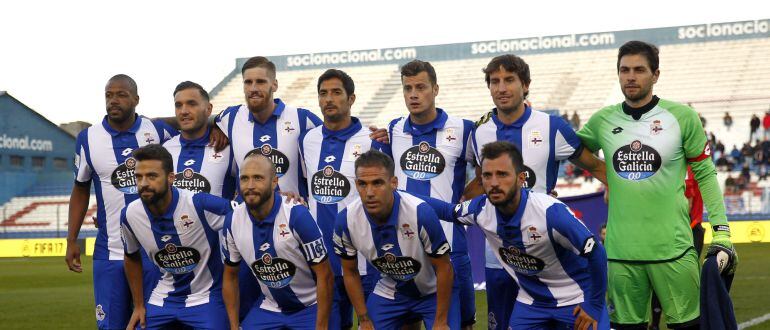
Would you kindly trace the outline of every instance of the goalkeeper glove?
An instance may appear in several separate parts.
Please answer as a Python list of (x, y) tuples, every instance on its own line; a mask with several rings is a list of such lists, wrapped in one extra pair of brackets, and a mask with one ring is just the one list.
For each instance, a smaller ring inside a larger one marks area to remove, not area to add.
[(721, 273), (734, 274), (738, 263), (738, 257), (735, 249), (730, 239), (730, 235), (729, 226), (725, 225), (713, 225), (712, 240), (707, 252), (707, 256), (716, 255), (719, 269)]

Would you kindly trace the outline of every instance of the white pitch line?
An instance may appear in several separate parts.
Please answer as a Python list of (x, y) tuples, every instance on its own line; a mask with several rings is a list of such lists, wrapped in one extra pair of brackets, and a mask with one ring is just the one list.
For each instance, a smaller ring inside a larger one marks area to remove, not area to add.
[(766, 321), (770, 320), (770, 313), (758, 317), (750, 320), (739, 324), (738, 327), (739, 330), (748, 328), (762, 323)]

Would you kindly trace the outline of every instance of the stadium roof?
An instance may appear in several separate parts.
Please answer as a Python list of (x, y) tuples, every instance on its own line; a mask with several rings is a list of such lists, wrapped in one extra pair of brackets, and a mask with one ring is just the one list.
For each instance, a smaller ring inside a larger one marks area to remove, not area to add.
[(28, 110), (29, 111), (40, 118), (44, 122), (55, 128), (60, 131), (67, 134), (67, 136), (73, 136), (65, 130), (49, 120), (45, 117), (28, 106), (11, 95), (6, 91), (0, 90), (0, 98), (7, 97), (11, 99)]

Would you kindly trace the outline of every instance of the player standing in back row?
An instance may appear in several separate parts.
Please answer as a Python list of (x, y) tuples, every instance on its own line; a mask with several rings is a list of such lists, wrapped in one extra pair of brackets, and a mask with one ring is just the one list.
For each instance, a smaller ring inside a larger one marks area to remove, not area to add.
[(653, 86), (660, 76), (658, 50), (654, 45), (639, 41), (630, 41), (619, 48), (617, 69), (620, 86), (625, 98), (623, 103), (606, 107), (594, 114), (578, 134), (586, 147), (593, 151), (602, 150), (605, 156), (609, 189), (609, 213), (606, 242), (609, 265), (608, 295), (613, 329), (645, 329), (649, 320), (650, 297), (653, 290), (659, 296), (669, 328), (697, 330), (700, 316), (699, 267), (689, 224), (688, 205), (684, 195), (684, 180), (689, 163), (699, 185), (713, 231), (713, 237), (709, 253), (721, 250), (729, 253), (728, 271), (734, 272), (737, 259), (730, 237), (723, 199), (717, 180), (708, 142), (697, 113), (687, 106), (659, 98), (653, 94)]

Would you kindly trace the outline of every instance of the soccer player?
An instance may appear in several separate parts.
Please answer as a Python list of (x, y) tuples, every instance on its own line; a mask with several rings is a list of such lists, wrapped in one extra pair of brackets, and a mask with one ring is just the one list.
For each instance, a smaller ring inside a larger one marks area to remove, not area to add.
[(339, 320), (332, 315), (333, 277), (326, 247), (320, 230), (306, 207), (300, 204), (283, 202), (283, 197), (275, 192), (278, 181), (275, 165), (267, 158), (257, 153), (247, 156), (240, 169), (240, 191), (244, 200), (225, 220), (222, 249), (225, 262), (223, 294), (227, 308), (231, 329), (239, 330), (238, 315), (239, 303), (238, 276), (241, 260), (249, 267), (258, 281), (263, 294), (239, 326), (244, 329), (339, 329)]
[[(136, 161), (135, 176), (140, 199), (130, 203), (121, 213), (121, 231), (125, 252), (125, 272), (133, 299), (133, 311), (127, 329), (133, 329), (138, 325), (143, 328), (158, 329), (180, 324), (198, 329), (224, 329), (227, 325), (226, 311), (221, 294), (223, 264), (219, 255), (218, 231), (222, 228), (225, 216), (232, 210), (232, 203), (228, 200), (204, 193), (196, 194), (188, 190), (178, 189), (172, 186), (175, 176), (171, 154), (160, 145), (153, 144), (136, 149), (132, 154)], [(145, 304), (142, 279), (143, 266), (139, 252), (142, 246), (164, 276), (152, 286), (152, 292)]]
[[(470, 145), (470, 136), (474, 124), (470, 121), (450, 116), (442, 109), (436, 107), (435, 99), (439, 92), (439, 87), (435, 70), (429, 62), (414, 60), (401, 67), (401, 77), (405, 104), (409, 112), (408, 116), (395, 119), (389, 123), (390, 142), (392, 151), (391, 156), (396, 163), (395, 174), (398, 179), (398, 189), (414, 194), (434, 197), (449, 203), (456, 203), (461, 199), (465, 183), (467, 162), (474, 160)], [(450, 258), (454, 269), (454, 290), (460, 294), (461, 325), (465, 329), (471, 329), (475, 321), (475, 297), (470, 260), (468, 253), (465, 229), (461, 226), (446, 222), (441, 223), (451, 248)]]
[(180, 134), (162, 145), (172, 154), (176, 176), (174, 182), (175, 187), (189, 190), (193, 192), (204, 192), (228, 199), (234, 199), (236, 169), (229, 146), (220, 151), (216, 151), (210, 144), (210, 130), (208, 124), (208, 120), (212, 110), (208, 92), (197, 83), (186, 81), (177, 85), (173, 93), (176, 119), (180, 126)]
[[(323, 234), (327, 249), (331, 252), (334, 224), (338, 213), (353, 201), (360, 199), (352, 184), (355, 180), (354, 161), (363, 153), (371, 149), (382, 150), (385, 146), (370, 138), (368, 130), (363, 128), (358, 118), (351, 116), (350, 111), (356, 99), (354, 80), (342, 70), (328, 69), (318, 79), (317, 88), (319, 105), (323, 115), (323, 125), (312, 129), (302, 138), (300, 148), (302, 153), (308, 179), (309, 207)], [(344, 286), (339, 257), (332, 254), (330, 259), (335, 278), (335, 306), (339, 312), (343, 329), (352, 328), (352, 307)], [(365, 296), (372, 292), (379, 277), (377, 272), (361, 258), (359, 266)]]
[(577, 219), (567, 206), (549, 195), (522, 188), (528, 179), (521, 154), (514, 144), (503, 141), (486, 144), (481, 151), (482, 160), (481, 181), (485, 194), (460, 204), (454, 205), (432, 198), (428, 202), (435, 208), (440, 218), (467, 225), (478, 225), (483, 232), (496, 257), (508, 273), (520, 287), (507, 329), (543, 329), (548, 328), (609, 329), (609, 320), (605, 305), (607, 262), (605, 251), (582, 222)]
[(617, 69), (620, 86), (625, 98), (625, 102), (606, 107), (595, 113), (578, 133), (586, 148), (593, 151), (602, 150), (605, 156), (609, 190), (609, 214), (606, 241), (609, 263), (608, 302), (614, 313), (610, 314), (614, 329), (645, 328), (649, 320), (650, 295), (653, 290), (659, 297), (669, 328), (697, 328), (699, 320), (699, 265), (689, 225), (687, 201), (684, 195), (686, 168), (689, 163), (699, 185), (713, 231), (713, 238), (709, 251), (722, 250), (731, 255), (729, 271), (734, 271), (737, 260), (730, 236), (723, 199), (717, 180), (709, 146), (697, 113), (687, 106), (659, 98), (653, 94), (653, 86), (660, 76), (658, 50), (654, 45), (639, 41), (630, 41), (619, 47)]
[[(397, 329), (413, 315), (419, 316), (425, 323), (427, 329), (460, 329), (458, 294), (452, 291), (453, 271), (449, 257), (450, 247), (435, 213), (428, 204), (406, 192), (397, 191), (398, 181), (394, 174), (394, 163), (390, 157), (378, 150), (369, 150), (355, 160), (356, 185), (360, 198), (352, 203), (338, 215), (333, 239), (335, 252), (342, 258), (343, 277), (347, 292), (355, 309), (361, 329)], [(358, 269), (358, 256), (359, 252), (382, 274), (371, 296), (365, 301)]]
[[(507, 54), (494, 57), (483, 70), (489, 91), (496, 108), (481, 118), (472, 134), (472, 144), (476, 162), (476, 178), (467, 186), (465, 197), (469, 199), (483, 193), (480, 183), (480, 173), (482, 157), (481, 152), (483, 146), (493, 141), (507, 141), (517, 146), (523, 156), (524, 164), (523, 170), (527, 178), (524, 187), (540, 193), (552, 193), (555, 186), (561, 161), (568, 159), (582, 168), (587, 169), (600, 181), (605, 182), (604, 164), (590, 152), (584, 148), (567, 121), (559, 117), (534, 110), (525, 102), (529, 92), (530, 76), (529, 66), (524, 60), (514, 54)], [(507, 329), (506, 324), (511, 312), (513, 298), (516, 294), (516, 285), (503, 269), (487, 245), (485, 273), (489, 314), (490, 329)]]
[[(76, 241), (89, 204), (91, 183), (93, 182), (97, 200), (96, 224), (98, 229), (93, 258), (95, 312), (98, 329), (126, 328), (131, 313), (131, 297), (123, 268), (124, 253), (120, 237), (120, 212), (128, 204), (138, 198), (134, 175), (136, 161), (131, 155), (133, 151), (141, 146), (162, 143), (178, 133), (161, 121), (154, 121), (136, 114), (135, 109), (139, 101), (136, 81), (127, 75), (119, 74), (109, 79), (105, 88), (106, 114), (100, 125), (94, 125), (80, 132), (76, 140), (75, 163), (75, 180), (69, 203), (67, 249), (65, 260), (70, 270), (78, 273), (82, 272), (79, 247)], [(153, 269), (152, 262), (144, 256), (143, 260), (145, 268), (145, 287), (158, 280), (158, 272)]]

